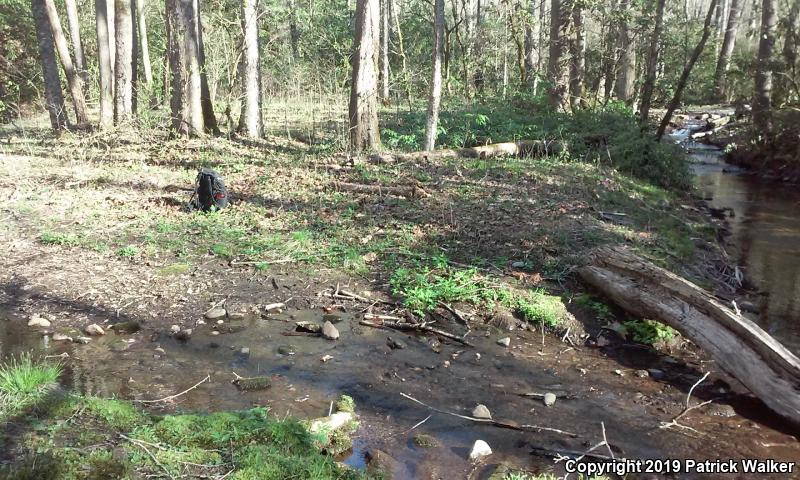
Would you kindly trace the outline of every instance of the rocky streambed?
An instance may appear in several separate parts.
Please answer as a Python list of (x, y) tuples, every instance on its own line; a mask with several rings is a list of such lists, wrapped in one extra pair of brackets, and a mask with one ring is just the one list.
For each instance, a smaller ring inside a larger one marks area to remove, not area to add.
[[(86, 343), (54, 340), (53, 334), (41, 336), (47, 327), (25, 326), (25, 319), (10, 317), (0, 323), (0, 339), (3, 355), (33, 349), (49, 356), (60, 356), (66, 368), (65, 385), (86, 394), (138, 400), (161, 399), (198, 385), (170, 402), (146, 406), (156, 411), (215, 411), (268, 405), (273, 414), (313, 418), (326, 415), (341, 393), (354, 397), (360, 421), (353, 448), (339, 457), (342, 462), (360, 469), (370, 461), (385, 464), (396, 478), (487, 478), (498, 469), (563, 473), (563, 462), (553, 461), (557, 453), (583, 452), (603, 440), (603, 431), (617, 458), (770, 458), (788, 460), (800, 458), (800, 446), (794, 432), (697, 352), (683, 348), (674, 357), (622, 341), (613, 331), (600, 330), (583, 346), (574, 346), (532, 329), (500, 329), (486, 325), (473, 325), (470, 348), (435, 335), (413, 335), (362, 326), (357, 304), (339, 308), (295, 310), (262, 314), (224, 312), (214, 319), (198, 314), (193, 324), (174, 329), (107, 328)], [(685, 409), (687, 392), (707, 371), (715, 372), (692, 391), (692, 404), (712, 401), (680, 418), (681, 427), (663, 427)], [(239, 377), (267, 377), (269, 387), (245, 391), (233, 383)], [(308, 332), (308, 325), (332, 325), (340, 335), (334, 340)], [(475, 462), (469, 458), (478, 440), (484, 442), (492, 452)], [(463, 417), (491, 417), (493, 423)]]

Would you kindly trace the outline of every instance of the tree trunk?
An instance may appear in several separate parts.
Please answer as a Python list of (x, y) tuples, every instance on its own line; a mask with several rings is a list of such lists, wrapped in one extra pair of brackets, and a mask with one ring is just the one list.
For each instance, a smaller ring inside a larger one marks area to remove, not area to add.
[(242, 13), (241, 11), (244, 50), (240, 69), (244, 91), (244, 96), (238, 130), (250, 137), (257, 138), (263, 136), (260, 61), (260, 49), (258, 31), (258, 15), (259, 11), (258, 0), (241, 0)]
[(116, 125), (124, 124), (132, 120), (133, 108), (133, 49), (134, 45), (133, 30), (133, 16), (131, 0), (115, 0), (115, 42), (116, 48), (114, 74), (114, 121)]
[(602, 247), (592, 253), (586, 265), (577, 270), (584, 280), (611, 298), (614, 302), (638, 317), (659, 320), (675, 328), (710, 355), (718, 366), (736, 378), (773, 410), (796, 424), (800, 423), (800, 360), (756, 324), (725, 307), (712, 295), (690, 282), (643, 259), (622, 248)]
[(527, 21), (525, 26), (524, 53), (525, 61), (524, 61), (526, 85), (525, 86), (529, 92), (535, 93), (537, 88), (538, 79), (539, 50), (538, 45), (540, 22), (536, 19), (537, 7), (535, 0), (530, 0), (530, 17)]
[(289, 0), (289, 7), (290, 11), (289, 22), (290, 40), (293, 59), (298, 60), (300, 57), (299, 45), (300, 33), (297, 23), (297, 6), (295, 0)]
[(153, 79), (152, 68), (150, 60), (149, 45), (147, 34), (147, 28), (145, 14), (145, 0), (135, 0), (137, 13), (137, 21), (139, 45), (139, 51), (143, 69), (144, 81), (147, 86), (147, 90), (150, 96), (150, 104), (151, 108), (156, 108), (158, 101), (153, 86)]
[(783, 54), (787, 72), (790, 76), (790, 80), (794, 80), (797, 72), (797, 50), (800, 43), (800, 0), (794, 0), (790, 12), (787, 23), (787, 30), (784, 43)]
[[(616, 83), (616, 97), (630, 106), (634, 100), (635, 90), (636, 62), (636, 49), (629, 19), (625, 18), (620, 24), (618, 42), (618, 47), (621, 53), (620, 55)], [(620, 11), (625, 12), (626, 15), (632, 13), (631, 0), (622, 0), (620, 4)]]
[(110, 63), (112, 68), (112, 91), (114, 88), (114, 69), (116, 65), (116, 44), (115, 11), (116, 9), (115, 0), (106, 0), (107, 6), (107, 14), (106, 18), (108, 25), (110, 59)]
[(199, 136), (203, 134), (205, 130), (201, 99), (200, 64), (195, 22), (197, 17), (194, 13), (194, 0), (166, 0), (166, 5), (168, 17), (169, 41), (168, 50), (170, 70), (172, 76), (170, 101), (172, 121), (172, 129), (179, 135)]
[(46, 108), (49, 114), (51, 126), (57, 134), (67, 127), (67, 116), (58, 71), (53, 40), (44, 0), (31, 0), (31, 7), (36, 29), (36, 34), (44, 82)]
[(168, 4), (164, 11), (165, 37), (165, 51), (163, 59), (162, 86), (162, 97), (161, 101), (164, 108), (169, 108), (171, 100), (170, 87), (171, 78), (170, 71), (170, 45), (171, 43), (170, 12)]
[(738, 27), (741, 0), (731, 0), (727, 24), (714, 76), (714, 99), (718, 102), (723, 101), (727, 98), (726, 91), (726, 76), (730, 61), (735, 45), (736, 35)]
[(113, 71), (111, 62), (110, 45), (107, 17), (108, 13), (108, 7), (107, 0), (95, 0), (96, 26), (98, 57), (99, 83), (99, 123), (101, 128), (107, 128), (113, 126)]
[(44, 0), (44, 4), (52, 35), (52, 37), (66, 77), (76, 116), (76, 123), (79, 125), (86, 125), (89, 123), (83, 88), (83, 83), (81, 78), (77, 73), (72, 62), (67, 41), (62, 29), (59, 17), (53, 0)]
[(441, 72), (442, 68), (444, 41), (444, 0), (435, 0), (434, 13), (434, 28), (433, 61), (431, 88), (428, 105), (425, 142), (424, 148), (428, 151), (434, 150), (438, 131), (438, 121), (441, 98), (442, 82), (442, 76)]
[(642, 94), (640, 110), (640, 124), (647, 125), (656, 80), (659, 51), (659, 46), (662, 41), (663, 25), (663, 18), (666, 0), (657, 0), (655, 16), (655, 24), (648, 52), (647, 67), (644, 84), (642, 88)]
[(712, 0), (707, 14), (705, 20), (701, 38), (684, 68), (676, 86), (674, 95), (668, 106), (667, 110), (657, 130), (656, 139), (660, 141), (671, 119), (673, 113), (677, 108), (680, 103), (682, 94), (694, 65), (701, 55), (711, 33), (712, 21), (715, 10), (716, 4), (718, 0)]
[(377, 67), (379, 24), (379, 5), (378, 0), (357, 0), (356, 8), (354, 49), (352, 60), (351, 92), (349, 104), (349, 128), (350, 148), (355, 151), (372, 150), (380, 148), (380, 139), (378, 127), (377, 76), (376, 71)]
[(85, 57), (80, 35), (80, 26), (77, 8), (75, 0), (65, 0), (65, 4), (68, 24), (70, 32), (70, 37), (75, 57), (75, 67), (82, 80), (84, 90), (88, 90), (89, 79)]
[(201, 84), (201, 101), (203, 118), (206, 130), (216, 135), (220, 133), (213, 109), (213, 103), (211, 97), (205, 63), (205, 53), (203, 37), (200, 4), (200, 0), (194, 0), (193, 11), (196, 40), (198, 45), (197, 49), (198, 53), (199, 64)]
[(755, 88), (753, 104), (753, 122), (758, 134), (767, 137), (772, 133), (772, 114), (771, 95), (773, 79), (774, 60), (773, 58), (775, 47), (778, 18), (777, 9), (777, 0), (762, 0), (762, 16), (761, 31), (755, 80)]
[(394, 31), (397, 38), (398, 48), (398, 52), (401, 59), (401, 66), (404, 88), (407, 102), (409, 103), (409, 110), (411, 107), (411, 91), (410, 78), (407, 67), (407, 59), (405, 51), (402, 31), (400, 27), (399, 16), (395, 10), (395, 2), (389, 0), (389, 6), (394, 23)]
[[(618, 58), (616, 43), (619, 33), (613, 21), (608, 21), (606, 28), (606, 34), (604, 38), (605, 46), (603, 58), (603, 66), (602, 73), (604, 80), (603, 84), (604, 96), (606, 102), (612, 97), (614, 89), (617, 74)], [(615, 1), (611, 4), (612, 10), (617, 6), (617, 2)]]
[(573, 9), (572, 16), (574, 27), (574, 36), (570, 44), (570, 78), (569, 82), (570, 90), (570, 103), (573, 110), (580, 108), (584, 103), (584, 87), (585, 55), (586, 43), (584, 33), (584, 24), (583, 11), (581, 6), (577, 5)]
[(389, 4), (389, 0), (381, 0), (381, 82), (382, 92), (381, 96), (385, 105), (388, 105), (390, 101), (389, 76)]
[(548, 94), (551, 106), (555, 109), (567, 110), (569, 106), (568, 87), (569, 79), (567, 66), (570, 40), (569, 36), (571, 29), (572, 11), (572, 0), (551, 0), (550, 42), (548, 70), (548, 79), (550, 83), (550, 90)]

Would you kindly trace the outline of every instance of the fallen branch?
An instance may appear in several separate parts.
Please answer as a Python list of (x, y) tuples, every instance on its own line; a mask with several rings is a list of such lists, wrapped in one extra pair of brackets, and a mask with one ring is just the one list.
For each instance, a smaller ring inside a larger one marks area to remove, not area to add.
[(693, 406), (690, 406), (690, 402), (691, 396), (695, 388), (709, 376), (711, 372), (709, 371), (704, 374), (690, 389), (687, 395), (686, 402), (686, 406), (683, 411), (676, 416), (669, 422), (661, 422), (659, 429), (667, 429), (675, 427), (686, 429), (694, 432), (700, 435), (703, 433), (691, 427), (678, 423), (680, 419), (691, 411), (713, 402), (713, 399), (703, 402)]
[(135, 445), (141, 448), (148, 454), (155, 464), (163, 470), (167, 476), (169, 478), (174, 480), (175, 477), (159, 462), (154, 454), (140, 441), (126, 436), (120, 433), (120, 437), (121, 437), (129, 441)]
[(401, 392), (400, 395), (405, 398), (436, 412), (479, 423), (484, 423), (499, 427), (523, 431), (547, 431), (562, 434), (573, 438), (578, 436), (577, 434), (558, 429), (536, 425), (520, 425), (510, 421), (505, 421), (472, 417), (442, 410), (424, 403), (407, 394)]
[(365, 320), (358, 322), (362, 325), (378, 328), (386, 328), (401, 331), (422, 331), (436, 334), (470, 347), (474, 347), (474, 345), (468, 341), (453, 334), (436, 328), (431, 327), (424, 323), (418, 324), (413, 324), (387, 321), (383, 321), (380, 323), (376, 323)]
[(426, 191), (417, 185), (403, 186), (391, 186), (364, 184), (341, 182), (332, 182), (331, 187), (337, 191), (346, 191), (356, 193), (360, 193), (373, 194), (381, 196), (389, 195), (410, 198), (422, 198), (430, 196)]
[(148, 403), (146, 404), (166, 402), (172, 400), (181, 396), (196, 388), (200, 385), (210, 380), (210, 373), (205, 378), (197, 383), (191, 387), (177, 394), (155, 400), (133, 400), (133, 402), (138, 403)]

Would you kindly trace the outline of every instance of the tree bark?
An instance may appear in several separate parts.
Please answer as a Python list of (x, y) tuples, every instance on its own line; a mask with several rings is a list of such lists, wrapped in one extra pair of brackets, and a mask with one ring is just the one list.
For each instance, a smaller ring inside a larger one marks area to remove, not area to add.
[(800, 0), (794, 0), (790, 12), (787, 22), (787, 30), (784, 42), (783, 55), (787, 72), (794, 80), (797, 72), (797, 50), (800, 43)]
[(394, 31), (397, 38), (398, 53), (401, 60), (401, 68), (406, 99), (409, 104), (409, 110), (411, 107), (411, 91), (410, 78), (407, 67), (407, 57), (405, 52), (403, 36), (399, 20), (399, 16), (395, 8), (395, 2), (388, 0), (391, 13), (394, 23)]
[(569, 79), (567, 67), (570, 40), (569, 35), (571, 30), (572, 12), (572, 0), (551, 0), (550, 46), (549, 51), (548, 76), (550, 87), (548, 94), (551, 106), (555, 109), (567, 110), (569, 106), (568, 87)]
[[(618, 46), (620, 52), (616, 83), (616, 97), (630, 106), (634, 100), (635, 92), (636, 60), (636, 49), (629, 18), (625, 18), (620, 22), (618, 42)], [(620, 10), (627, 17), (632, 11), (631, 4), (631, 0), (622, 0), (620, 4)]]
[(385, 105), (388, 105), (390, 101), (389, 76), (389, 0), (381, 0), (381, 73), (381, 82), (382, 92), (381, 96)]
[(349, 105), (349, 128), (350, 148), (355, 151), (372, 150), (380, 148), (380, 139), (378, 127), (377, 77), (376, 72), (377, 66), (379, 26), (379, 7), (378, 0), (357, 0), (356, 8), (354, 49), (352, 61), (351, 91)]
[(524, 48), (525, 50), (524, 55), (525, 59), (524, 63), (526, 84), (525, 86), (529, 92), (535, 93), (538, 85), (538, 78), (539, 50), (538, 45), (540, 22), (536, 19), (537, 11), (537, 6), (535, 0), (529, 0), (530, 13), (530, 17), (526, 23), (525, 30)]
[(150, 105), (153, 109), (157, 106), (158, 102), (153, 86), (153, 77), (149, 49), (149, 43), (147, 35), (147, 28), (145, 14), (145, 0), (135, 0), (136, 6), (138, 35), (139, 43), (139, 51), (143, 68), (144, 82), (147, 86), (147, 90), (150, 96)]
[(80, 26), (77, 8), (75, 0), (65, 0), (65, 4), (68, 24), (70, 32), (70, 37), (75, 57), (75, 67), (82, 80), (84, 91), (88, 90), (89, 79), (85, 57), (80, 35)]
[(86, 125), (89, 123), (84, 94), (83, 83), (81, 78), (76, 71), (72, 62), (67, 41), (62, 29), (59, 17), (53, 0), (44, 0), (44, 4), (52, 35), (52, 37), (66, 77), (76, 117), (76, 123), (79, 125)]
[(211, 97), (205, 63), (205, 53), (203, 37), (200, 4), (200, 0), (194, 0), (193, 10), (196, 33), (197, 48), (199, 61), (201, 88), (201, 102), (205, 129), (215, 135), (220, 133), (213, 109), (213, 103)]
[(758, 134), (769, 138), (772, 132), (772, 110), (771, 97), (773, 78), (774, 60), (773, 56), (775, 48), (777, 25), (778, 21), (777, 0), (762, 0), (762, 17), (761, 30), (754, 86), (753, 115), (753, 122)]
[(171, 76), (170, 101), (173, 131), (179, 135), (198, 136), (202, 135), (205, 130), (201, 99), (200, 65), (194, 11), (194, 0), (166, 0), (166, 5), (168, 17), (169, 39), (168, 51)]
[(442, 68), (444, 40), (444, 0), (435, 0), (434, 11), (434, 28), (433, 61), (431, 88), (428, 105), (425, 142), (424, 149), (431, 152), (434, 149), (438, 131), (438, 121), (441, 98), (442, 82), (442, 76), (441, 72)]
[(241, 65), (242, 84), (244, 88), (244, 96), (239, 123), (239, 131), (253, 138), (263, 137), (260, 61), (260, 49), (258, 31), (258, 17), (259, 9), (258, 0), (241, 0), (241, 11), (244, 49)]
[(115, 0), (115, 38), (114, 97), (114, 121), (116, 125), (121, 125), (131, 121), (133, 113), (133, 52), (134, 42), (132, 0)]
[(775, 412), (795, 423), (800, 423), (800, 360), (756, 324), (725, 307), (712, 295), (690, 282), (643, 259), (622, 248), (601, 247), (591, 254), (586, 265), (577, 270), (584, 280), (608, 296), (616, 303), (636, 316), (661, 321), (675, 328), (709, 354), (718, 366), (736, 378)]
[(580, 108), (584, 103), (584, 81), (586, 41), (584, 33), (584, 16), (582, 8), (578, 3), (573, 9), (572, 15), (574, 28), (574, 36), (570, 44), (570, 78), (569, 82), (570, 90), (570, 103), (573, 110)]
[(113, 71), (116, 65), (116, 44), (115, 11), (116, 9), (115, 0), (106, 0), (107, 4), (107, 15), (106, 17), (108, 25), (107, 25), (109, 37), (110, 61), (112, 69), (112, 90), (114, 87), (114, 73)]
[(656, 79), (659, 53), (659, 46), (662, 40), (663, 26), (663, 17), (665, 8), (666, 0), (657, 0), (655, 16), (655, 24), (648, 52), (647, 65), (647, 70), (642, 90), (640, 110), (640, 124), (647, 125), (649, 118), (649, 112), (651, 105)]
[(712, 21), (715, 10), (716, 4), (718, 0), (712, 0), (705, 20), (702, 35), (700, 40), (684, 68), (676, 86), (674, 95), (668, 106), (667, 110), (657, 130), (656, 139), (660, 141), (671, 119), (673, 113), (677, 108), (680, 103), (682, 94), (687, 82), (689, 76), (696, 62), (702, 54), (708, 39), (711, 33)]
[(31, 0), (31, 7), (36, 29), (38, 47), (44, 82), (46, 108), (50, 118), (51, 126), (56, 133), (63, 131), (67, 125), (67, 117), (64, 99), (61, 87), (55, 53), (55, 49), (44, 0)]
[(99, 84), (99, 123), (101, 128), (107, 128), (113, 125), (114, 112), (113, 103), (113, 72), (111, 60), (110, 45), (107, 16), (108, 16), (108, 0), (95, 0), (96, 25), (98, 56)]
[[(604, 97), (606, 102), (612, 97), (614, 89), (617, 73), (618, 56), (617, 51), (617, 40), (619, 33), (614, 22), (608, 21), (606, 26), (607, 30), (604, 39), (605, 45), (603, 57), (603, 66), (602, 71), (604, 81), (603, 83)], [(613, 11), (617, 4), (617, 0), (613, 0), (611, 7)]]
[(298, 60), (300, 57), (299, 41), (300, 37), (300, 32), (297, 23), (297, 6), (295, 0), (289, 0), (289, 10), (290, 8), (289, 25), (290, 41), (293, 59)]
[(732, 54), (734, 49), (740, 14), (741, 4), (741, 0), (731, 0), (726, 30), (725, 31), (718, 61), (716, 66), (714, 78), (714, 98), (717, 102), (726, 100), (726, 76)]

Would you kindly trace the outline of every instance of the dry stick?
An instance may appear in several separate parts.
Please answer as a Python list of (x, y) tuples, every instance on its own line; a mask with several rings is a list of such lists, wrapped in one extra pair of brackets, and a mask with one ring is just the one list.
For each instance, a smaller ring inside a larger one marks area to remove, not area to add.
[(371, 322), (367, 320), (362, 320), (358, 323), (362, 325), (378, 328), (387, 328), (402, 331), (423, 331), (433, 333), (450, 339), (469, 347), (474, 347), (473, 344), (455, 335), (445, 331), (431, 327), (425, 324), (409, 324), (394, 322), (384, 321), (380, 324)]
[(163, 399), (151, 400), (133, 400), (133, 402), (140, 403), (156, 403), (165, 402), (176, 398), (187, 393), (192, 390), (196, 388), (203, 383), (210, 380), (210, 373), (205, 378), (191, 387), (177, 394), (162, 398)]
[(404, 393), (400, 392), (401, 396), (438, 413), (444, 414), (471, 421), (481, 423), (486, 423), (494, 426), (522, 431), (547, 431), (561, 434), (572, 437), (577, 437), (577, 434), (549, 427), (545, 427), (536, 425), (517, 425), (513, 423), (490, 419), (485, 419), (472, 417), (450, 412), (433, 407), (418, 400)]
[(690, 402), (691, 396), (695, 388), (709, 376), (711, 372), (709, 371), (704, 374), (690, 389), (687, 395), (686, 406), (682, 412), (680, 413), (669, 422), (661, 422), (660, 429), (668, 429), (673, 427), (677, 427), (686, 429), (701, 435), (703, 433), (691, 427), (678, 423), (678, 420), (693, 410), (701, 407), (713, 402), (713, 399), (705, 401), (693, 406), (690, 406)]
[(155, 456), (144, 444), (137, 440), (126, 436), (122, 434), (120, 434), (121, 437), (126, 439), (135, 445), (143, 449), (147, 453), (157, 466), (161, 468), (166, 474), (169, 478), (174, 480), (175, 477), (159, 462)]

